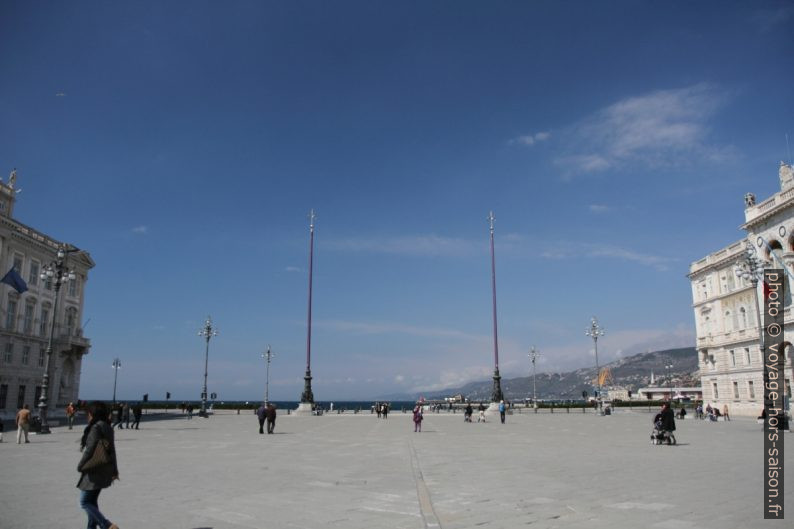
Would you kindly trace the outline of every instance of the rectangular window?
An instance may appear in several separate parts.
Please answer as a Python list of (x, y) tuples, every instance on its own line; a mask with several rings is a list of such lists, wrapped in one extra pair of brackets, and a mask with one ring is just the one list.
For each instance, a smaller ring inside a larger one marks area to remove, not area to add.
[(745, 361), (746, 365), (750, 365), (751, 363), (750, 349), (748, 348), (744, 348), (745, 354)]
[(4, 350), (3, 358), (5, 363), (9, 364), (12, 363), (13, 359), (13, 343), (9, 342), (10, 343), (6, 343)]
[(26, 388), (24, 385), (20, 385), (18, 389), (17, 409), (18, 409), (22, 408), (25, 402), (25, 398)]
[(5, 410), (6, 408), (7, 402), (8, 386), (7, 384), (4, 384), (0, 385), (0, 410)]
[(22, 273), (23, 260), (23, 256), (16, 254), (14, 257), (14, 262), (13, 267), (16, 271), (17, 273), (21, 275)]
[(26, 334), (31, 334), (33, 329), (33, 325), (34, 313), (35, 308), (34, 305), (29, 303), (30, 304), (26, 304), (24, 317), (23, 328), (23, 332)]
[(45, 359), (45, 349), (41, 348), (39, 354), (38, 363), (38, 367), (42, 368), (44, 367)]
[(76, 279), (70, 281), (69, 284), (69, 295), (73, 297), (77, 296), (77, 278), (74, 278)]
[(736, 365), (735, 352), (734, 350), (730, 350), (729, 354), (730, 356), (731, 367), (735, 367)]
[(7, 307), (6, 329), (11, 331), (15, 331), (16, 314), (17, 306), (17, 301), (13, 299), (9, 299)]
[(717, 400), (719, 399), (718, 385), (715, 381), (713, 384), (713, 391), (714, 399)]
[(29, 274), (28, 279), (28, 286), (35, 286), (38, 284), (40, 272), (40, 266), (39, 262), (31, 260), (31, 262)]
[(739, 390), (738, 383), (739, 382), (735, 381), (733, 383), (733, 389), (734, 399), (739, 399)]
[(728, 291), (731, 291), (735, 289), (734, 274), (732, 273), (728, 273), (727, 276), (727, 283)]
[(748, 381), (748, 387), (749, 399), (754, 400), (755, 398), (754, 382), (752, 381)]
[(41, 337), (47, 336), (48, 330), (48, 326), (49, 310), (43, 307), (41, 311), (41, 316), (39, 334)]
[(792, 397), (792, 391), (790, 378), (785, 380), (786, 388), (786, 394), (789, 399), (793, 398)]
[(30, 349), (31, 349), (29, 345), (27, 345), (23, 346), (21, 361), (23, 365), (28, 365), (29, 363)]

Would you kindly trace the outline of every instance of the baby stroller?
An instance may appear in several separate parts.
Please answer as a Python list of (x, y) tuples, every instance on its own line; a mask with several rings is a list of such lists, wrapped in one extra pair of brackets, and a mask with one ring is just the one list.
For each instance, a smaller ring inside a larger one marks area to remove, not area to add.
[(657, 419), (654, 424), (654, 428), (650, 436), (652, 445), (657, 445), (665, 444), (669, 445), (676, 445), (676, 440), (673, 432), (663, 429), (661, 419)]

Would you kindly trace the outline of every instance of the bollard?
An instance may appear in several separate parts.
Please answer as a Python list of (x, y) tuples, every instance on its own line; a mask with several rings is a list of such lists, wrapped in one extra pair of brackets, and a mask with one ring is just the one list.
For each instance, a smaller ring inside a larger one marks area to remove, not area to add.
[(567, 407), (566, 409), (566, 413), (570, 413), (570, 407)]

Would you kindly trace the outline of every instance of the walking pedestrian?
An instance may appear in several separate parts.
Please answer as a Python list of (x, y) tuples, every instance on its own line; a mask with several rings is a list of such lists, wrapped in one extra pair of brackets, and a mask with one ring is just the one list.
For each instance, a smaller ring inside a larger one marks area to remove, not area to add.
[(505, 400), (501, 400), (498, 407), (500, 415), (501, 423), (503, 424), (505, 423), (506, 407), (504, 401)]
[(125, 426), (128, 430), (130, 427), (130, 407), (128, 403), (124, 403), (123, 406), (123, 420), (125, 424)]
[(264, 434), (264, 427), (266, 416), (266, 405), (263, 403), (256, 411), (257, 416), (259, 424), (259, 434)]
[(421, 424), (423, 420), (422, 408), (418, 403), (413, 410), (413, 419), (415, 426), (415, 433), (417, 432), (421, 433)]
[(387, 419), (388, 414), (389, 410), (389, 406), (388, 403), (383, 403), (382, 406), (382, 413), (383, 419)]
[(464, 414), (464, 422), (468, 422), (471, 423), (472, 421), (473, 409), (471, 405), (471, 403), (467, 403)]
[(267, 434), (273, 434), (274, 432), (276, 417), (276, 408), (273, 403), (269, 403), (266, 410), (267, 430)]
[(192, 404), (188, 404), (186, 408), (188, 416), (188, 420), (191, 420), (193, 415), (193, 409), (194, 409)]
[(376, 403), (375, 407), (376, 407), (377, 418), (380, 419), (382, 414), (382, 407), (380, 403)]
[(142, 407), (140, 403), (137, 403), (133, 408), (133, 416), (134, 420), (133, 425), (137, 431), (139, 429), (139, 425), (142, 413)]
[(66, 414), (68, 426), (68, 429), (71, 430), (73, 429), (74, 419), (75, 419), (76, 409), (71, 401), (66, 408)]
[(25, 443), (30, 443), (28, 438), (31, 415), (28, 404), (24, 404), (22, 408), (18, 412), (16, 416), (17, 436), (17, 444), (20, 444), (24, 433)]
[[(118, 529), (117, 525), (106, 519), (100, 511), (98, 505), (98, 497), (103, 488), (110, 487), (113, 482), (119, 478), (113, 429), (108, 423), (108, 412), (103, 402), (96, 401), (90, 404), (87, 411), (88, 425), (85, 429), (81, 441), (81, 448), (83, 452), (77, 468), (81, 475), (76, 488), (81, 489), (80, 505), (85, 511), (88, 517), (88, 528)], [(96, 451), (100, 445), (105, 449), (109, 461), (90, 468), (84, 468), (88, 462), (94, 458)]]
[(485, 422), (485, 411), (486, 409), (482, 401), (479, 405), (478, 409), (479, 413), (478, 418), (478, 423), (481, 422)]
[(116, 428), (123, 429), (122, 422), (122, 413), (121, 404), (116, 404), (112, 407), (111, 414), (111, 428)]
[(726, 403), (723, 408), (723, 413), (725, 422), (726, 421), (730, 421), (729, 410), (728, 406)]

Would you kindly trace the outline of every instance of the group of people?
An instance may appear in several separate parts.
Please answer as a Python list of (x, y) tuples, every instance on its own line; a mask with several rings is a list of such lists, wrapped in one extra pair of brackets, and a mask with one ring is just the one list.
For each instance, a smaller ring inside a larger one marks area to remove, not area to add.
[(132, 407), (126, 403), (118, 403), (113, 407), (112, 414), (112, 422), (111, 427), (122, 429), (126, 426), (127, 429), (131, 429), (130, 423), (133, 418), (132, 425), (136, 430), (139, 429), (139, 425), (142, 414), (142, 407), (139, 403)]
[(272, 403), (263, 404), (255, 411), (259, 422), (259, 434), (264, 434), (265, 421), (267, 424), (267, 434), (273, 434), (274, 432), (276, 417), (276, 406)]
[[(473, 408), (470, 402), (469, 402), (464, 410), (464, 422), (473, 422), (472, 418), (473, 414)], [(485, 412), (486, 408), (481, 401), (478, 408), (479, 412), (477, 422), (485, 422)]]
[(706, 419), (713, 422), (718, 421), (719, 417), (724, 417), (724, 421), (730, 421), (729, 409), (727, 404), (723, 406), (722, 413), (718, 407), (713, 407), (709, 403), (704, 410), (702, 404), (698, 404), (695, 409), (695, 416), (699, 419)]
[(387, 419), (390, 408), (389, 404), (384, 402), (376, 402), (374, 407), (378, 418)]

